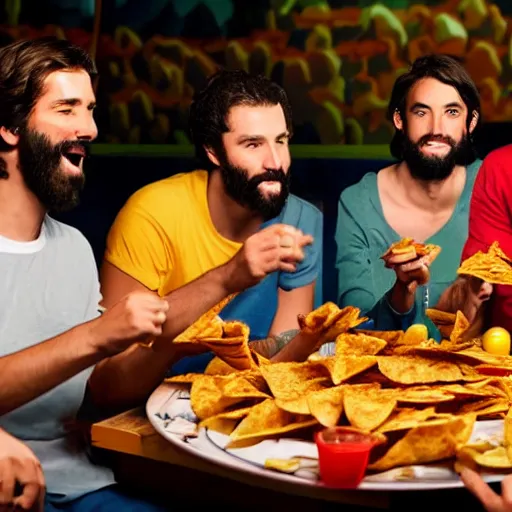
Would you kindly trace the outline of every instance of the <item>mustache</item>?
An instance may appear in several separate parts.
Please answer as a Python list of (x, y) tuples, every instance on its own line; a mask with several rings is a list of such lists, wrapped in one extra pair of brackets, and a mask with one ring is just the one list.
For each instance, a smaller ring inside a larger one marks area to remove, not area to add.
[(249, 184), (254, 187), (257, 187), (260, 183), (268, 181), (273, 181), (278, 182), (282, 184), (287, 184), (287, 175), (282, 168), (279, 169), (268, 169), (264, 172), (253, 177), (249, 180)]
[(453, 148), (457, 145), (456, 141), (452, 138), (441, 134), (436, 134), (430, 133), (421, 137), (417, 142), (417, 146), (420, 147), (427, 144), (429, 142), (439, 142), (444, 143), (449, 145)]

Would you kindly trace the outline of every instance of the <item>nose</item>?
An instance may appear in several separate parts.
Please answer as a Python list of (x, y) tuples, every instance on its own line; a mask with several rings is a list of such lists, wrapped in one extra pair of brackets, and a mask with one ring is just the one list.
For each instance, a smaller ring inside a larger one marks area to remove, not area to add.
[(268, 149), (264, 163), (264, 167), (267, 169), (280, 169), (282, 166), (282, 158), (280, 154), (280, 148), (275, 144), (270, 144)]
[(443, 128), (443, 116), (435, 113), (433, 113), (432, 116), (432, 120), (431, 133), (436, 134), (442, 134), (444, 133)]
[(98, 132), (97, 126), (94, 119), (91, 111), (87, 111), (80, 119), (79, 124), (76, 131), (76, 135), (78, 139), (82, 140), (91, 141), (97, 138)]
[(487, 282), (483, 282), (481, 286), (479, 291), (478, 298), (482, 301), (484, 301), (489, 300), (492, 294), (493, 290), (493, 286), (492, 284)]

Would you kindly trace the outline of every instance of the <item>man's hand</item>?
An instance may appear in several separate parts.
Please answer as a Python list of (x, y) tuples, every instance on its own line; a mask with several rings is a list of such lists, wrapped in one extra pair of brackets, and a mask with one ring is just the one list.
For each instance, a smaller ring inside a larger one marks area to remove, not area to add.
[(396, 274), (396, 279), (395, 284), (391, 290), (390, 299), (391, 306), (399, 313), (406, 313), (413, 307), (414, 303), (417, 286), (426, 284), (430, 278), (430, 274), (429, 267), (431, 263), (431, 259), (429, 255), (418, 258), (414, 257), (409, 261), (403, 261), (403, 256), (395, 256), (391, 255), (385, 259), (385, 266), (394, 270)]
[(291, 226), (280, 224), (275, 224), (253, 235), (247, 239), (243, 246), (237, 253), (225, 266), (227, 273), (226, 277), (228, 293), (240, 292), (256, 284), (269, 274), (275, 271), (294, 272), (298, 263), (304, 260), (304, 253), (303, 248), (313, 242), (313, 238), (309, 235), (305, 235), (299, 230)]
[(135, 342), (143, 341), (162, 335), (162, 327), (166, 320), (169, 306), (167, 301), (150, 292), (134, 292), (129, 294), (109, 309), (99, 318), (92, 323), (92, 331), (94, 342), (97, 348), (109, 355), (113, 355), (123, 351)]
[(460, 475), (462, 480), (469, 491), (477, 498), (488, 512), (512, 512), (512, 475), (505, 477), (501, 483), (501, 488), (502, 492), (501, 496), (494, 492), (488, 484), (484, 482), (480, 475), (474, 471), (468, 468), (464, 468)]
[(414, 258), (409, 261), (396, 261), (401, 257), (392, 255), (388, 258), (386, 258), (385, 263), (386, 267), (393, 269), (396, 274), (397, 281), (407, 288), (416, 288), (417, 285), (423, 285), (427, 283), (430, 277), (429, 267), (431, 263), (430, 258), (428, 255), (418, 258)]
[[(22, 510), (43, 511), (43, 507), (45, 488), (45, 482), (43, 472), (39, 461), (31, 450), (23, 443), (0, 429), (0, 511), (7, 510)], [(20, 496), (15, 496), (16, 484), (20, 485), (22, 488)]]

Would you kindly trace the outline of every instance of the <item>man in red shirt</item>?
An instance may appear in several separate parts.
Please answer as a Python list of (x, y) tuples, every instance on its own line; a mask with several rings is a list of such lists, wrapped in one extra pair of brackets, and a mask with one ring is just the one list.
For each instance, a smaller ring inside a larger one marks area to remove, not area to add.
[[(512, 173), (510, 169), (512, 164), (512, 145), (507, 145), (492, 152), (485, 158), (481, 166), (474, 185), (470, 206), (468, 239), (463, 250), (462, 257), (462, 262), (480, 250), (486, 252), (494, 241), (498, 242), (501, 248), (507, 255), (512, 256)], [(512, 333), (512, 286), (502, 285), (494, 285), (490, 302), (487, 306), (487, 327), (501, 326)]]

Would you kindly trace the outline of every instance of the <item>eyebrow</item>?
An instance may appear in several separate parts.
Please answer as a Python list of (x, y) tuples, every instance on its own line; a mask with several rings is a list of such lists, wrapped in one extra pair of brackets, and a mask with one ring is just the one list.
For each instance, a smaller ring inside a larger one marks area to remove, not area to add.
[[(415, 102), (410, 108), (409, 110), (412, 111), (419, 108), (428, 110), (432, 110), (430, 106), (420, 102)], [(455, 107), (460, 108), (462, 109), (463, 107), (460, 103), (455, 101), (444, 105), (443, 108), (451, 108)]]
[[(261, 142), (265, 140), (265, 137), (261, 135), (242, 135), (237, 139), (237, 143), (239, 144), (243, 144), (249, 142)], [(275, 140), (280, 140), (284, 138), (289, 138), (289, 132), (287, 131), (276, 136)]]
[[(65, 106), (73, 107), (81, 105), (83, 102), (78, 98), (70, 98), (66, 99), (62, 99), (55, 101), (51, 104), (52, 108), (56, 108), (60, 107)], [(96, 105), (97, 104), (93, 101), (88, 103), (87, 108), (89, 109), (93, 109)]]

